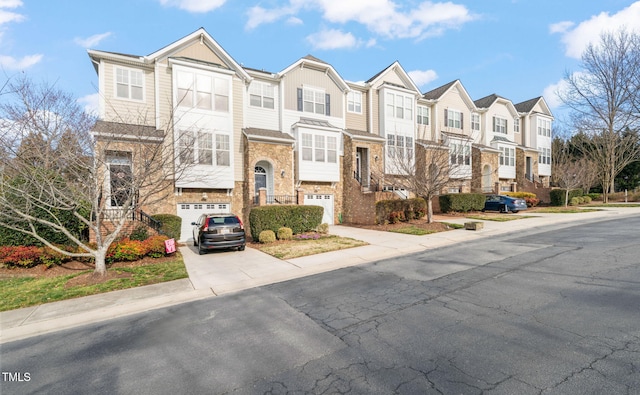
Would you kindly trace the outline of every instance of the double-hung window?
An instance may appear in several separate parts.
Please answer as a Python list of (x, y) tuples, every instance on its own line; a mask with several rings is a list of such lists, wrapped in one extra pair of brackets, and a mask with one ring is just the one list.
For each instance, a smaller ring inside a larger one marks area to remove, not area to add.
[(461, 112), (456, 110), (445, 109), (445, 125), (448, 127), (460, 129), (463, 127), (463, 116)]
[(470, 155), (470, 149), (469, 145), (460, 142), (456, 143), (450, 143), (450, 165), (470, 165), (471, 158)]
[(362, 112), (362, 93), (357, 91), (351, 91), (347, 93), (347, 111), (349, 112), (361, 114)]
[(514, 124), (513, 129), (514, 133), (520, 133), (520, 119), (518, 118), (514, 118)]
[[(188, 164), (224, 166), (230, 166), (230, 138), (228, 134), (222, 133), (214, 133), (210, 131), (183, 131), (178, 141), (179, 159), (181, 164)], [(215, 143), (215, 157), (214, 154), (214, 141)]]
[(494, 132), (496, 133), (507, 134), (507, 120), (504, 118), (499, 117), (495, 117), (493, 118), (494, 128)]
[(480, 129), (480, 115), (476, 113), (472, 113), (471, 116), (471, 127), (472, 131), (479, 131)]
[(177, 101), (179, 107), (190, 108), (195, 108), (203, 110), (211, 110), (229, 112), (229, 81), (225, 79), (213, 77), (209, 75), (193, 72), (179, 71), (177, 75)]
[(405, 163), (409, 163), (413, 160), (414, 152), (414, 141), (413, 137), (393, 134), (387, 134), (387, 155), (389, 159), (395, 159), (399, 161), (408, 161)]
[(334, 136), (315, 135), (308, 133), (302, 133), (302, 148), (301, 146), (302, 154), (302, 160), (307, 161), (333, 163), (337, 163), (337, 138)]
[(537, 123), (538, 135), (542, 136), (551, 137), (551, 121), (548, 119), (542, 119), (538, 118)]
[(305, 87), (305, 88), (298, 88), (298, 110), (301, 111), (324, 115), (330, 115), (330, 108), (329, 95), (322, 90)]
[(261, 82), (254, 81), (252, 82), (249, 90), (250, 100), (250, 105), (255, 107), (259, 107), (271, 109), (274, 109), (275, 101), (275, 90), (274, 85)]
[(499, 161), (500, 166), (515, 166), (515, 150), (514, 148), (506, 147), (500, 147), (499, 150), (500, 150)]
[(540, 151), (538, 160), (539, 164), (551, 165), (551, 149), (549, 148), (539, 148), (539, 152)]
[(132, 205), (133, 194), (131, 152), (109, 151), (106, 156), (109, 173), (109, 193), (110, 197), (108, 201), (110, 207), (121, 207), (125, 205)]
[(390, 118), (402, 119), (407, 120), (413, 120), (413, 99), (412, 97), (399, 94), (387, 93), (385, 99), (386, 116)]
[(143, 72), (139, 70), (124, 68), (120, 67), (116, 67), (116, 97), (118, 98), (142, 101), (143, 99), (144, 83)]
[(431, 110), (427, 107), (421, 106), (417, 106), (417, 124), (425, 125), (429, 125), (429, 110)]

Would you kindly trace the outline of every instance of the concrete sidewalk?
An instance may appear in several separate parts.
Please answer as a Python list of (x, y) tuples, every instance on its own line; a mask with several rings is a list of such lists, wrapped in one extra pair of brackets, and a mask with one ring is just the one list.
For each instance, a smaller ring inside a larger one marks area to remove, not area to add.
[[(635, 207), (609, 208), (599, 211), (574, 214), (554, 214), (524, 213), (518, 215), (535, 215), (531, 218), (504, 222), (484, 221), (484, 228), (478, 231), (456, 230), (422, 236), (377, 231), (345, 226), (330, 226), (330, 233), (368, 242), (370, 245), (282, 261), (249, 247), (243, 252), (215, 252), (200, 256), (192, 246), (180, 247), (190, 278), (168, 282), (19, 309), (0, 313), (0, 344), (51, 332), (214, 296), (375, 261), (477, 239), (545, 227), (555, 228), (570, 226), (578, 223), (614, 219), (618, 217), (640, 214), (640, 208)], [(464, 223), (471, 221), (464, 218), (446, 218), (446, 222)]]

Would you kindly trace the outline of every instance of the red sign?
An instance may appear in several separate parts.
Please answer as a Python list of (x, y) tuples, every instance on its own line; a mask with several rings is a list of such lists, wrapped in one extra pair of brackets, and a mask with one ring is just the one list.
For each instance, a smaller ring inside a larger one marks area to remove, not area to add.
[(176, 250), (175, 239), (172, 238), (172, 239), (165, 240), (165, 249), (167, 254), (174, 253)]

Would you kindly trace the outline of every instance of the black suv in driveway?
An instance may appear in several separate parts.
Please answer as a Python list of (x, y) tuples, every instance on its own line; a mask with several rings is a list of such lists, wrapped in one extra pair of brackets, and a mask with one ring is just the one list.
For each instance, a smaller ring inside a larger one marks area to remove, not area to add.
[(203, 214), (198, 218), (197, 222), (192, 222), (194, 246), (198, 246), (198, 253), (203, 254), (210, 249), (215, 249), (236, 248), (240, 251), (244, 250), (246, 245), (245, 232), (243, 224), (239, 217), (233, 214)]

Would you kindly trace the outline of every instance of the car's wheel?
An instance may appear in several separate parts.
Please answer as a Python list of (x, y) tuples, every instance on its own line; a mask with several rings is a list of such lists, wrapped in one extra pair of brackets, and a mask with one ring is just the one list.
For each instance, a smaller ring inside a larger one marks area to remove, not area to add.
[(519, 210), (512, 210), (512, 214), (513, 213), (515, 214), (519, 212)]
[(205, 252), (205, 251), (202, 246), (201, 243), (198, 243), (198, 253), (199, 255), (203, 255)]
[(242, 245), (238, 247), (238, 251), (244, 251), (245, 249), (245, 245)]

